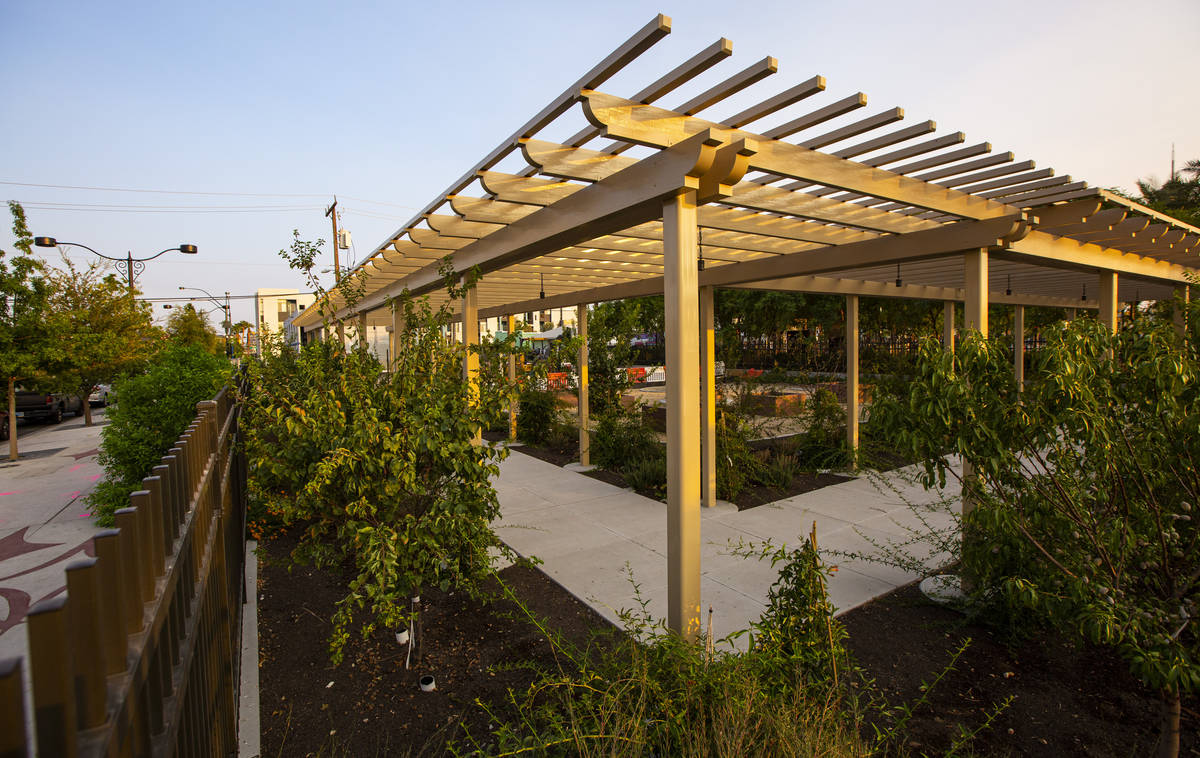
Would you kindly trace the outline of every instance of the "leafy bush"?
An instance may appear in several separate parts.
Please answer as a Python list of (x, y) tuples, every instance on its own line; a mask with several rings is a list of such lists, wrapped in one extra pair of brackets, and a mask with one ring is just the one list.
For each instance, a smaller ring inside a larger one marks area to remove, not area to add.
[[(748, 652), (716, 651), (714, 645), (695, 644), (661, 628), (644, 610), (622, 614), (627, 634), (600, 639), (599, 644), (583, 650), (551, 635), (561, 666), (540, 675), (523, 696), (509, 692), (514, 718), (497, 720), (497, 729), (485, 739), (494, 743), (491, 754), (646, 756), (864, 756), (870, 752), (859, 736), (860, 710), (847, 686), (852, 669), (841, 644), (844, 634), (832, 617), (817, 555), (802, 548), (796, 551), (780, 550), (772, 559), (788, 562), (772, 593), (773, 603), (756, 627), (754, 643)], [(453, 752), (463, 756), (484, 746), (471, 735)]]
[(618, 404), (610, 407), (600, 414), (590, 441), (590, 456), (593, 464), (616, 471), (622, 471), (635, 462), (659, 454), (661, 446), (655, 433), (646, 422), (640, 406), (627, 409)]
[(106, 477), (89, 498), (98, 523), (107, 526), (113, 525), (113, 511), (129, 506), (129, 494), (142, 488), (142, 480), (170, 449), (197, 414), (196, 403), (213, 397), (230, 376), (230, 365), (227, 360), (194, 346), (168, 346), (155, 357), (144, 373), (116, 381), (113, 392), (120, 400), (106, 413), (110, 423), (103, 429), (99, 461), (106, 471)]
[(777, 490), (786, 490), (794, 479), (803, 472), (803, 468), (796, 456), (788, 453), (782, 452), (771, 455), (769, 451), (760, 451), (769, 454), (764, 456), (761, 464), (756, 473), (756, 479), (759, 483)]
[(752, 432), (748, 419), (735, 408), (719, 405), (716, 411), (716, 474), (717, 496), (722, 499), (731, 501), (736, 499), (746, 487), (748, 480), (756, 476), (760, 464), (752, 453), (749, 445)]
[[(906, 451), (924, 462), (924, 484), (932, 486), (955, 474), (944, 451), (960, 453), (975, 471), (964, 483), (974, 507), (964, 519), (963, 562), (982, 599), (999, 609), (1022, 607), (1091, 641), (1114, 647), (1143, 682), (1163, 695), (1165, 745), (1177, 744), (1180, 693), (1200, 691), (1200, 634), (1191, 622), (1200, 610), (1200, 535), (1193, 511), (1200, 498), (1200, 364), (1195, 330), (1181, 337), (1169, 322), (1145, 317), (1113, 337), (1100, 322), (1084, 318), (1049, 330), (1046, 347), (1039, 353), (1034, 380), (1020, 393), (1014, 380), (1006, 344), (972, 335), (951, 355), (931, 339), (921, 345), (915, 376), (906, 395), (879, 403), (872, 415)], [(1200, 315), (1194, 308), (1188, 323), (1195, 325)]]
[(631, 463), (623, 469), (624, 476), (628, 484), (641, 494), (658, 499), (664, 499), (667, 494), (667, 463), (664, 449), (660, 448), (652, 454)]
[(836, 395), (828, 389), (822, 388), (817, 391), (807, 404), (804, 413), (807, 429), (791, 441), (791, 451), (808, 470), (843, 467), (849, 463), (845, 426), (845, 412)]
[(448, 305), (436, 312), (407, 300), (394, 305), (403, 309), (406, 328), (396, 335), (395, 368), (386, 378), (375, 356), (362, 346), (348, 353), (332, 342), (310, 344), (297, 356), (271, 356), (252, 371), (253, 389), (247, 400), (245, 422), (252, 495), (281, 512), (286, 523), (303, 527), (302, 541), (293, 558), (333, 566), (349, 559), (357, 572), (336, 616), (331, 651), (338, 662), (354, 617), (366, 609), (373, 618), (362, 630), (369, 635), (378, 626), (393, 629), (407, 617), (410, 598), (426, 586), (471, 590), (490, 568), (489, 547), (500, 546), (489, 526), (500, 510), (491, 481), (504, 449), (475, 443), (476, 434), (503, 414), (508, 397), (505, 387), (482, 382), (478, 397), (464, 391), (461, 367), (470, 347), (445, 342), (440, 329), (454, 317)]

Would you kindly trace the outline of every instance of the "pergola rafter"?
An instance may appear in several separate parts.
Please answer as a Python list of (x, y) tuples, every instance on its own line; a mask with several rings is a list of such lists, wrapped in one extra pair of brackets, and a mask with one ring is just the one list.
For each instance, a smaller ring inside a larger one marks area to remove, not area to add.
[[(831, 93), (820, 75), (780, 88), (768, 87), (779, 63), (768, 56), (721, 78), (720, 68), (732, 58), (732, 43), (722, 38), (654, 77), (627, 98), (601, 90), (607, 82), (670, 32), (670, 20), (659, 15), (537, 113), (387, 239), (358, 268), (366, 293), (351, 305), (332, 292), (326, 309), (310, 308), (294, 323), (317, 329), (322, 310), (379, 324), (395, 323), (388, 305), (402, 292), (439, 298), (445, 271), (483, 275), (463, 305), (464, 335), (477, 335), (477, 318), (577, 306), (582, 318), (591, 302), (663, 293), (668, 351), (669, 622), (680, 634), (695, 635), (699, 622), (699, 507), (712, 499), (712, 465), (700, 470), (700, 431), (705, 460), (712, 461), (714, 429), (698, 422), (701, 314), (709, 330), (714, 289), (728, 287), (828, 293), (846, 297), (847, 388), (857, 387), (858, 297), (904, 297), (962, 303), (967, 327), (987, 333), (988, 303), (1097, 309), (1101, 321), (1115, 329), (1120, 300), (1165, 298), (1184, 289), (1197, 271), (1200, 230), (982, 141), (968, 145), (962, 131), (939, 134), (932, 119), (905, 126), (903, 108), (869, 109), (863, 92)], [(715, 113), (728, 99), (753, 88), (767, 92), (729, 117)], [(847, 392), (848, 439), (857, 445), (858, 392)], [(657, 103), (693, 83), (699, 93), (668, 109)], [(705, 351), (704, 394), (711, 409), (711, 350)], [(561, 120), (573, 120), (558, 141), (546, 136)], [(581, 414), (581, 451), (586, 451), (587, 419)]]

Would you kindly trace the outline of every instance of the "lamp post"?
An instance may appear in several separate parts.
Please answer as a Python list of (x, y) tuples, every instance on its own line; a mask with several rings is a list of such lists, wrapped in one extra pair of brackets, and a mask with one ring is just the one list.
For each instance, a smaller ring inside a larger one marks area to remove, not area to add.
[(138, 275), (144, 270), (146, 261), (152, 260), (170, 251), (178, 251), (185, 254), (197, 254), (197, 246), (193, 244), (182, 244), (176, 247), (166, 249), (146, 258), (133, 258), (130, 252), (125, 258), (117, 258), (105, 255), (81, 243), (66, 242), (60, 243), (53, 237), (34, 237), (34, 244), (39, 247), (56, 247), (62, 245), (74, 245), (88, 250), (99, 257), (116, 262), (116, 268), (126, 276), (128, 289), (131, 297), (134, 293), (134, 283)]
[(203, 292), (208, 298), (212, 302), (219, 308), (223, 308), (224, 314), (225, 348), (226, 358), (232, 358), (230, 347), (230, 332), (231, 324), (229, 298), (229, 292), (225, 291), (225, 299), (223, 303), (216, 297), (203, 288), (179, 286), (178, 290), (193, 290)]

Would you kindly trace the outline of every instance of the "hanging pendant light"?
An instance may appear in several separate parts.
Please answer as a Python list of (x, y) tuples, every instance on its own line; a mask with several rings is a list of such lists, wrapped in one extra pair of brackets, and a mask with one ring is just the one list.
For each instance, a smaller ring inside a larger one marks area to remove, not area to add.
[(697, 267), (698, 271), (705, 271), (705, 261), (703, 255), (703, 227), (698, 227), (698, 233), (699, 237), (698, 246), (698, 256)]
[(900, 265), (901, 264), (897, 263), (897, 267), (895, 285), (898, 288), (902, 286), (902, 282)]
[(1008, 276), (1008, 282), (1006, 292), (1007, 297), (1012, 295), (1011, 280), (1011, 273)]
[(1086, 302), (1087, 298), (1086, 289), (1086, 285), (1085, 283), (1082, 287), (1081, 301), (1082, 301)]
[(544, 288), (544, 273), (540, 273), (540, 296), (539, 294), (540, 299), (545, 300), (546, 296)]

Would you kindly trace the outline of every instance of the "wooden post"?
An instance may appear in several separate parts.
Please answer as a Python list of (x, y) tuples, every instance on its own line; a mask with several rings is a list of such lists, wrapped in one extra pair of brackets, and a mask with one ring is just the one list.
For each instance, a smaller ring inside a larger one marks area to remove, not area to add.
[(586, 304), (579, 304), (577, 308), (577, 328), (580, 339), (578, 358), (578, 397), (579, 449), (580, 463), (585, 466), (590, 465), (589, 402), (588, 387), (589, 371), (588, 336), (587, 329), (588, 309)]
[(1177, 333), (1182, 337), (1185, 335), (1187, 326), (1187, 315), (1186, 311), (1190, 301), (1190, 288), (1185, 285), (1176, 287), (1176, 300), (1174, 310), (1174, 326)]
[[(508, 356), (507, 376), (514, 393), (509, 403), (509, 441), (516, 441), (517, 417), (518, 407), (516, 393), (516, 357), (515, 353)], [(510, 313), (506, 318), (506, 330), (508, 335), (513, 335), (515, 328), (515, 317)]]
[(1024, 380), (1025, 346), (1025, 333), (1024, 322), (1025, 310), (1023, 305), (1015, 305), (1014, 310), (1013, 334), (1014, 344), (1014, 375), (1018, 390), (1023, 392)]
[(1100, 320), (1107, 326), (1111, 333), (1115, 334), (1118, 328), (1118, 304), (1117, 300), (1118, 284), (1118, 276), (1116, 272), (1108, 271), (1102, 271), (1099, 275), (1099, 288)]
[(700, 631), (700, 453), (697, 443), (700, 431), (699, 414), (699, 327), (697, 261), (697, 208), (695, 190), (690, 190), (666, 201), (663, 208), (663, 249), (665, 307), (668, 493), (668, 627), (686, 639), (695, 640)]
[(22, 668), (22, 660), (19, 656), (0, 660), (0, 756), (19, 756), (23, 758), (28, 755), (26, 731)]
[[(964, 312), (964, 323), (967, 330), (978, 332), (983, 338), (988, 336), (989, 266), (988, 253), (986, 248), (964, 252), (965, 295)], [(962, 463), (962, 515), (964, 520), (974, 508), (975, 504), (971, 491), (978, 483), (971, 461), (964, 456)]]
[(956, 301), (948, 300), (943, 303), (943, 345), (946, 350), (953, 352), (955, 347), (956, 319)]
[(39, 755), (72, 758), (77, 755), (77, 702), (74, 683), (74, 661), (73, 648), (66, 611), (66, 596), (59, 596), (38, 602), (27, 614), (27, 632), (30, 657), (36, 737)]
[(101, 630), (107, 608), (102, 611), (101, 606), (98, 562), (96, 558), (84, 558), (71, 563), (65, 570), (68, 598), (67, 616), (75, 663), (75, 686), (77, 699), (79, 728), (83, 730), (92, 729), (104, 723), (107, 709), (107, 666), (105, 645)]
[[(463, 371), (470, 404), (473, 408), (479, 402), (479, 354), (478, 289), (470, 286), (464, 293), (462, 302), (463, 354)], [(475, 442), (481, 441), (481, 430), (476, 429)]]
[(845, 304), (846, 390), (846, 420), (847, 442), (853, 460), (857, 461), (859, 442), (859, 421), (860, 417), (859, 396), (859, 300), (857, 295), (847, 295)]
[(700, 287), (699, 294), (701, 368), (701, 502), (703, 507), (714, 507), (716, 500), (716, 408), (717, 403), (715, 389), (715, 331), (714, 290), (712, 286)]
[(965, 293), (966, 291), (964, 324), (967, 329), (977, 331), (985, 338), (988, 334), (988, 299), (989, 267), (988, 252), (986, 248), (964, 252)]

